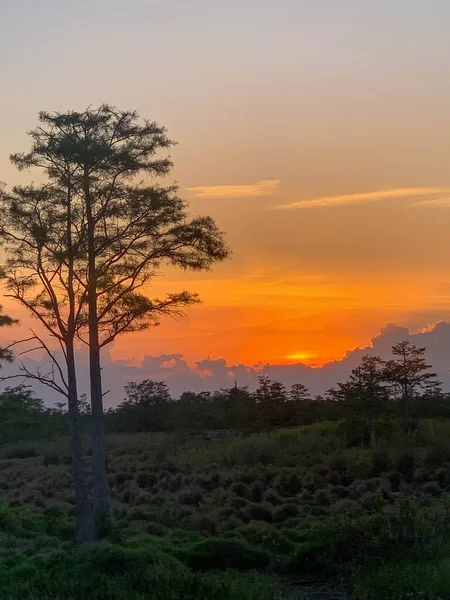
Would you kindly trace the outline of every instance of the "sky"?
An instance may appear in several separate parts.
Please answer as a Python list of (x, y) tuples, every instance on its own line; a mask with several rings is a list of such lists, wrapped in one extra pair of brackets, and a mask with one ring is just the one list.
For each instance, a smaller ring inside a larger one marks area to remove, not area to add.
[[(36, 125), (38, 111), (80, 109), (108, 102), (124, 109), (135, 108), (144, 117), (163, 124), (178, 145), (172, 153), (176, 165), (173, 175), (193, 214), (211, 214), (226, 233), (233, 257), (208, 273), (187, 274), (164, 269), (150, 293), (187, 289), (199, 292), (203, 302), (178, 321), (166, 320), (156, 329), (123, 337), (111, 347), (107, 360), (125, 360), (138, 367), (146, 357), (181, 356), (190, 369), (203, 360), (224, 360), (226, 365), (286, 365), (303, 362), (314, 366), (341, 359), (352, 349), (366, 347), (389, 322), (408, 329), (411, 334), (432, 329), (435, 322), (450, 320), (450, 237), (447, 232), (450, 215), (450, 71), (449, 0), (288, 0), (158, 0), (80, 0), (76, 2), (50, 0), (0, 0), (0, 179), (14, 185), (29, 176), (15, 171), (8, 161), (8, 154), (28, 148), (26, 133)], [(6, 308), (18, 311), (24, 331), (29, 325), (28, 317), (4, 301)]]

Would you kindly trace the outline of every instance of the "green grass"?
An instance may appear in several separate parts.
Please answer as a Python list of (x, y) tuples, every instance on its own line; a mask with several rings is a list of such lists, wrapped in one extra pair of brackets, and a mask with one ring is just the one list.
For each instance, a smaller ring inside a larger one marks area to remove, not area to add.
[(443, 600), (449, 597), (450, 589), (450, 548), (449, 555), (439, 558), (434, 557), (428, 558), (404, 558), (394, 562), (363, 570), (354, 577), (353, 591), (356, 596), (363, 600), (370, 600), (374, 599), (381, 600)]
[[(384, 439), (374, 450), (351, 445), (342, 432), (342, 423), (334, 422), (219, 441), (208, 440), (204, 435), (184, 436), (173, 434), (107, 435), (108, 466), (115, 525), (101, 544), (79, 552), (72, 549), (73, 503), (66, 440), (60, 439), (0, 447), (0, 598), (15, 600), (77, 600), (83, 598), (120, 600), (151, 599), (249, 600), (281, 598), (277, 577), (317, 579), (346, 579), (359, 599), (440, 598), (449, 580), (450, 567), (445, 552), (450, 546), (449, 525), (450, 457), (446, 423), (423, 422), (415, 438)], [(428, 573), (426, 578), (419, 575), (421, 569)], [(384, 596), (377, 595), (377, 584)]]

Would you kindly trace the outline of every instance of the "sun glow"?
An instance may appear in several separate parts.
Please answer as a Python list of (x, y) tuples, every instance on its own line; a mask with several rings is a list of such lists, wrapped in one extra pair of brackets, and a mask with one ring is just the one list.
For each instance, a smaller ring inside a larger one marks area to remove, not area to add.
[(284, 357), (285, 359), (297, 362), (308, 362), (310, 359), (317, 358), (318, 354), (316, 352), (306, 351), (299, 351), (288, 354)]

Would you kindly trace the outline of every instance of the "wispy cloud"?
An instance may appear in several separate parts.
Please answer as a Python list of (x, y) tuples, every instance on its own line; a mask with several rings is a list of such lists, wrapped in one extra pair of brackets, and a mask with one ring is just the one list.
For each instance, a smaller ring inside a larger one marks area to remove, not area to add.
[(447, 195), (431, 199), (416, 201), (413, 205), (414, 207), (423, 208), (450, 208), (450, 196), (448, 191)]
[(269, 196), (277, 192), (280, 189), (281, 179), (272, 179), (270, 180), (262, 180), (252, 184), (236, 185), (223, 185), (201, 186), (187, 188), (188, 191), (194, 193), (196, 197), (206, 198), (204, 197), (227, 198), (248, 198), (265, 196)]
[(332, 196), (327, 196), (271, 207), (275, 210), (303, 209), (307, 208), (328, 207), (357, 204), (372, 201), (379, 201), (389, 199), (413, 199), (422, 198), (420, 204), (433, 203), (439, 202), (443, 200), (442, 195), (449, 202), (450, 187), (425, 187), (423, 188), (398, 188), (388, 189), (371, 192), (357, 193)]

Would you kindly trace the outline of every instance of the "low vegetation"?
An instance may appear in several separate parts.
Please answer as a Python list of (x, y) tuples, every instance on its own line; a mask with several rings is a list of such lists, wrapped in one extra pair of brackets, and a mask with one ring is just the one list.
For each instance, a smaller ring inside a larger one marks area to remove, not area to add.
[[(73, 545), (75, 508), (66, 435), (67, 416), (62, 407), (50, 411), (26, 388), (9, 389), (0, 396), (0, 590), (8, 600), (146, 599), (151, 600), (214, 599), (229, 600), (308, 598), (310, 585), (328, 585), (358, 600), (444, 599), (449, 587), (450, 517), (450, 401), (427, 373), (420, 349), (401, 347), (412, 355), (409, 383), (398, 400), (390, 395), (385, 368), (393, 372), (396, 364), (366, 359), (347, 382), (320, 399), (309, 399), (300, 385), (287, 392), (281, 384), (262, 378), (255, 393), (235, 388), (212, 394), (185, 394), (175, 402), (163, 384), (149, 381), (128, 386), (126, 402), (106, 415), (106, 446), (108, 482), (111, 492), (113, 519), (101, 524), (99, 541), (76, 549)], [(93, 473), (89, 410), (85, 405), (82, 426), (89, 473)], [(242, 427), (225, 428), (233, 417)]]
[[(103, 541), (80, 551), (72, 550), (73, 503), (65, 438), (4, 444), (1, 448), (0, 469), (1, 508), (0, 513), (0, 586), (8, 598), (74, 598), (156, 598), (238, 598), (284, 598), (286, 581), (342, 580), (357, 598), (441, 598), (448, 578), (450, 459), (450, 422), (421, 418), (414, 433), (389, 435), (372, 448), (355, 446), (342, 421), (324, 422), (315, 425), (215, 440), (204, 434), (163, 433), (115, 434), (107, 435), (108, 473), (113, 502), (114, 524), (103, 532)], [(429, 573), (425, 583), (421, 573)]]

